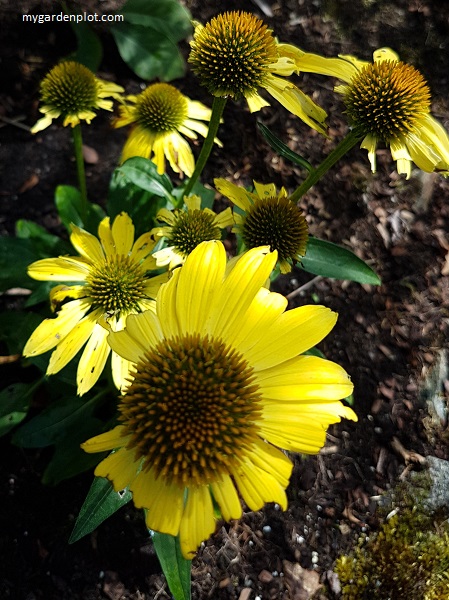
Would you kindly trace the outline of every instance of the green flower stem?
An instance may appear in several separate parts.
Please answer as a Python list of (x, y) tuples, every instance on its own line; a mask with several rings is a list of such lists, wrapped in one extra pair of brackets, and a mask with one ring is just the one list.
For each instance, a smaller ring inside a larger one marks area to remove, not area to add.
[(78, 180), (81, 198), (81, 215), (80, 215), (84, 225), (86, 224), (88, 213), (88, 204), (86, 182), (84, 163), (82, 148), (82, 135), (80, 122), (72, 130), (73, 136), (75, 155), (77, 170)]
[(296, 202), (316, 183), (320, 180), (323, 175), (341, 158), (364, 137), (363, 136), (358, 129), (353, 129), (348, 134), (337, 146), (323, 161), (317, 168), (310, 171), (307, 177), (304, 181), (293, 193), (290, 197), (290, 200)]
[[(189, 195), (203, 170), (206, 164), (212, 149), (220, 123), (223, 112), (227, 99), (226, 97), (215, 97), (213, 101), (211, 118), (210, 120), (207, 137), (204, 142), (193, 173), (187, 184), (183, 194), (185, 196)], [(183, 199), (182, 197), (177, 204), (182, 206)], [(178, 208), (179, 206), (174, 207)]]

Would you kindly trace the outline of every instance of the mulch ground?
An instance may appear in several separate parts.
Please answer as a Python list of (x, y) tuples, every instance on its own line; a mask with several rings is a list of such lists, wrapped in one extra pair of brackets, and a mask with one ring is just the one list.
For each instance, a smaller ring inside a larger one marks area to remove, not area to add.
[[(338, 324), (319, 348), (349, 372), (355, 384), (354, 407), (360, 420), (356, 423), (345, 422), (330, 428), (326, 446), (317, 457), (291, 456), (296, 464), (288, 492), (289, 508), (285, 513), (272, 505), (257, 513), (246, 512), (241, 521), (220, 525), (193, 562), (193, 599), (242, 600), (307, 600), (326, 580), (330, 588), (319, 591), (321, 600), (338, 598), (331, 571), (336, 557), (353, 547), (359, 534), (378, 527), (375, 497), (394, 486), (406, 467), (400, 448), (449, 460), (446, 414), (429, 414), (427, 382), (447, 361), (449, 318), (449, 180), (416, 171), (408, 182), (397, 176), (388, 150), (379, 152), (377, 174), (371, 174), (366, 153), (355, 147), (301, 201), (312, 234), (350, 248), (371, 265), (381, 277), (382, 285), (374, 286), (316, 278), (299, 269), (280, 278), (273, 287), (289, 297), (290, 307), (318, 301), (339, 312)], [(24, 450), (12, 446), (8, 437), (1, 439), (0, 491), (2, 507), (0, 534), (0, 597), (32, 600), (164, 599), (170, 597), (140, 515), (129, 505), (101, 525), (95, 533), (69, 547), (67, 541), (92, 479), (90, 472), (50, 488), (39, 483), (52, 449)], [(53, 190), (60, 183), (77, 185), (68, 132), (56, 125), (34, 137), (27, 130), (38, 118), (38, 82), (55, 61), (73, 48), (74, 40), (64, 26), (22, 25), (21, 11), (53, 12), (52, 3), (29, 0), (19, 7), (12, 2), (0, 8), (4, 28), (0, 36), (5, 87), (0, 93), (1, 159), (4, 169), (1, 196), (0, 234), (12, 236), (17, 218), (33, 219), (53, 233), (62, 233), (53, 203)], [(423, 72), (434, 92), (433, 114), (449, 128), (449, 82), (446, 57), (449, 7), (424, 0), (368, 3), (284, 1), (271, 5), (272, 16), (263, 16), (258, 2), (225, 2), (222, 10), (241, 8), (262, 16), (281, 40), (329, 56), (348, 52), (369, 60), (374, 49), (388, 45)], [(257, 118), (313, 164), (319, 164), (345, 132), (345, 121), (330, 79), (302, 76), (300, 86), (330, 113), (330, 140), (324, 140), (277, 106), (252, 116), (243, 104), (227, 104), (220, 138), (225, 146), (214, 154), (201, 179), (210, 184), (214, 177), (229, 177), (245, 186), (253, 179), (295, 189), (304, 173), (274, 154), (257, 131)], [(102, 205), (127, 132), (110, 129), (110, 115), (101, 114), (85, 130), (85, 143), (98, 152), (98, 162), (87, 165), (89, 195)], [(130, 93), (139, 90), (139, 82), (123, 64), (106, 30), (100, 30), (106, 51), (100, 74), (118, 82)], [(186, 2), (195, 19), (204, 20), (218, 11), (214, 2)], [(191, 74), (176, 83), (189, 96), (211, 103)], [(0, 366), (4, 384), (25, 377), (19, 363)], [(97, 3), (86, 0), (77, 4), (94, 13)], [(440, 391), (445, 404), (449, 390), (447, 374)], [(101, 11), (108, 12), (121, 2), (101, 2)], [(11, 306), (11, 298), (3, 297), (3, 306)]]

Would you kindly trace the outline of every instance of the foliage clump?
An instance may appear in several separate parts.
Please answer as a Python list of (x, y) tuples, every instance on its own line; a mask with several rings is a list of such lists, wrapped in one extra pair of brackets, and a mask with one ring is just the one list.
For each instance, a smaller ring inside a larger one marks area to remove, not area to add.
[(373, 536), (364, 536), (360, 538), (357, 548), (351, 555), (340, 556), (337, 560), (335, 569), (342, 585), (342, 600), (387, 600), (404, 598), (427, 600), (446, 600), (449, 596), (449, 521), (426, 515), (418, 507), (408, 507), (391, 517)]

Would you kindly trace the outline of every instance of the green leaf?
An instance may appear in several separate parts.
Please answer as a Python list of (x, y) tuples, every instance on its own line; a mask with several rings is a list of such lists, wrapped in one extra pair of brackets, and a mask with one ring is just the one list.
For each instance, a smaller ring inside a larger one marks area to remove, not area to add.
[(14, 287), (22, 287), (28, 289), (32, 289), (37, 286), (37, 282), (29, 277), (27, 273), (28, 265), (40, 258), (31, 240), (12, 237), (0, 237), (0, 291), (4, 291)]
[(111, 32), (115, 40), (117, 47), (122, 58), (139, 78), (150, 81), (157, 78), (163, 81), (170, 81), (183, 76), (185, 72), (185, 62), (177, 46), (162, 32), (150, 27), (125, 22), (111, 27)]
[(0, 392), (0, 436), (5, 435), (25, 418), (28, 412), (33, 393), (37, 385), (34, 381), (32, 384), (18, 383), (12, 384)]
[(258, 127), (264, 137), (274, 151), (281, 156), (305, 169), (309, 172), (313, 170), (312, 165), (305, 159), (292, 150), (280, 140), (264, 125), (260, 122), (257, 122)]
[(49, 256), (54, 256), (68, 252), (70, 248), (69, 244), (58, 236), (51, 234), (46, 230), (35, 222), (28, 220), (17, 220), (15, 228), (17, 237), (23, 239), (31, 239), (33, 246), (40, 258), (45, 258)]
[(180, 550), (179, 538), (166, 534), (150, 531), (156, 552), (168, 584), (170, 590), (175, 600), (190, 600), (191, 596), (191, 561), (184, 558)]
[(15, 434), (13, 438), (13, 443), (21, 447), (30, 448), (39, 448), (58, 443), (69, 437), (74, 429), (78, 430), (83, 427), (87, 420), (89, 419), (94, 408), (96, 397), (89, 401), (84, 398), (74, 397), (64, 397), (58, 401), (54, 402), (35, 417), (20, 428)]
[(98, 225), (105, 215), (105, 213), (99, 205), (90, 203), (88, 205), (88, 212), (87, 221), (85, 224), (81, 216), (82, 211), (81, 206), (81, 196), (79, 190), (72, 186), (64, 185), (59, 185), (55, 191), (55, 204), (60, 218), (70, 235), (71, 231), (71, 225), (73, 224), (85, 229), (90, 232), (95, 234), (97, 233)]
[(81, 509), (68, 543), (73, 543), (77, 541), (94, 530), (104, 521), (132, 499), (132, 495), (128, 489), (119, 492), (115, 492), (112, 485), (106, 478), (96, 477), (93, 482)]
[(119, 12), (125, 17), (125, 21), (147, 27), (151, 27), (163, 32), (175, 43), (187, 38), (192, 32), (191, 15), (181, 4), (178, 0), (128, 0)]
[(173, 198), (171, 194), (173, 187), (169, 178), (164, 174), (162, 175), (158, 174), (156, 166), (152, 161), (141, 157), (134, 157), (127, 160), (123, 165), (116, 169), (117, 173), (124, 176), (136, 186), (160, 197), (163, 197), (173, 203)]
[[(215, 191), (209, 188), (206, 188), (202, 183), (197, 180), (194, 185), (192, 189), (191, 194), (195, 194), (199, 196), (202, 200), (201, 205), (202, 208), (206, 208), (213, 209), (213, 206), (215, 198)], [(184, 194), (184, 190), (188, 181), (186, 180), (185, 184), (173, 190), (173, 196), (177, 199), (181, 198)]]
[(349, 250), (330, 242), (310, 236), (307, 246), (306, 256), (301, 259), (300, 267), (307, 272), (329, 278), (342, 279), (350, 280), (363, 284), (368, 284), (379, 285), (381, 281), (377, 274), (362, 260)]

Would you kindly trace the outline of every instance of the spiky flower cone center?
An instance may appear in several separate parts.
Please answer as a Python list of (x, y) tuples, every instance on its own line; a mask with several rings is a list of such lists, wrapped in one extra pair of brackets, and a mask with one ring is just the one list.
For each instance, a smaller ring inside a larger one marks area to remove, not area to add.
[(271, 250), (278, 250), (279, 261), (290, 260), (296, 262), (298, 258), (305, 255), (308, 237), (308, 228), (307, 223), (300, 208), (286, 197), (274, 197), (257, 200), (247, 215), (244, 221), (242, 233), (243, 240), (247, 248), (252, 248), (269, 244)]
[(177, 130), (183, 123), (187, 117), (187, 112), (188, 106), (187, 99), (174, 87), (168, 84), (162, 83), (157, 83), (150, 86), (139, 95), (136, 102), (137, 122), (143, 127), (154, 133), (167, 133)]
[(98, 94), (98, 86), (97, 81), (93, 73), (87, 67), (75, 62), (70, 61), (68, 62), (63, 62), (53, 68), (41, 82), (41, 100), (43, 104), (60, 111), (64, 115), (75, 115), (86, 110), (91, 110), (97, 106)]
[(385, 141), (393, 139), (412, 131), (419, 122), (420, 117), (428, 113), (430, 109), (430, 92), (426, 82), (421, 73), (412, 66), (399, 61), (386, 60), (375, 62), (363, 68), (359, 74), (354, 77), (347, 89), (345, 96), (345, 102), (348, 114), (353, 125), (361, 128), (365, 135), (370, 134)]
[(218, 480), (221, 475), (231, 473), (233, 468), (245, 455), (246, 449), (251, 447), (257, 437), (260, 412), (258, 386), (253, 383), (253, 371), (241, 355), (218, 339), (196, 335), (186, 335), (161, 342), (153, 349), (146, 353), (145, 358), (137, 365), (134, 380), (119, 404), (120, 418), (130, 439), (127, 447), (136, 449), (136, 457), (144, 458), (143, 469), (150, 468), (155, 469), (158, 475), (183, 487), (189, 485), (203, 485)]
[(117, 255), (109, 258), (103, 263), (94, 268), (87, 279), (86, 295), (91, 297), (94, 307), (100, 307), (107, 313), (119, 313), (126, 314), (137, 309), (142, 298), (146, 298), (144, 273), (138, 263), (132, 261), (129, 256)]
[(262, 86), (269, 71), (268, 66), (277, 61), (278, 53), (274, 37), (262, 20), (249, 13), (235, 11), (221, 14), (214, 18), (203, 27), (198, 27), (191, 43), (191, 52), (189, 58), (193, 70), (203, 85), (215, 96), (230, 96), (236, 99), (256, 93), (258, 88)]
[(179, 211), (177, 215), (176, 220), (168, 237), (169, 241), (174, 247), (177, 252), (186, 258), (202, 241), (221, 240), (221, 232), (219, 227), (214, 223), (215, 215), (203, 210), (195, 209), (187, 211)]

